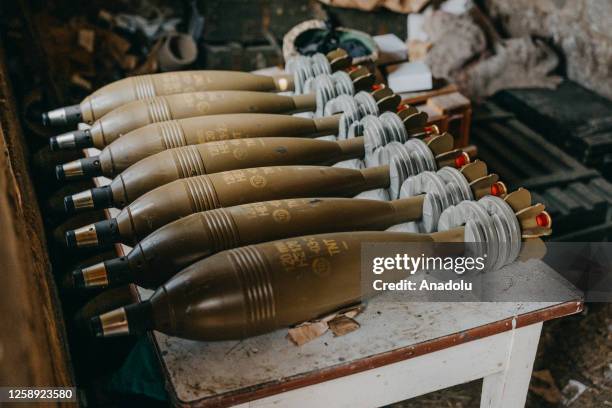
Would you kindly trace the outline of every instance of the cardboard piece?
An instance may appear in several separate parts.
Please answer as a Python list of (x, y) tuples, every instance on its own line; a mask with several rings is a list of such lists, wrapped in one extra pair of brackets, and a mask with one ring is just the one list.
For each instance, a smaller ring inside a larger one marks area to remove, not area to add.
[(300, 346), (323, 335), (330, 329), (335, 337), (342, 336), (358, 329), (361, 325), (353, 319), (365, 309), (364, 305), (357, 305), (331, 314), (319, 319), (303, 323), (288, 330), (287, 338), (296, 346)]
[(377, 63), (382, 64), (405, 61), (408, 57), (408, 51), (406, 43), (394, 34), (387, 34), (375, 36), (373, 38), (379, 49), (379, 58)]

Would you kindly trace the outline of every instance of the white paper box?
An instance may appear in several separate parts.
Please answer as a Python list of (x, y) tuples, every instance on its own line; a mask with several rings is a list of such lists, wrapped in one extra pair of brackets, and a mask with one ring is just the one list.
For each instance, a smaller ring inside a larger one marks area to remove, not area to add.
[(389, 74), (387, 78), (388, 86), (396, 93), (419, 91), (428, 90), (432, 89), (433, 83), (431, 71), (427, 65), (422, 61), (404, 63), (393, 66), (393, 70)]

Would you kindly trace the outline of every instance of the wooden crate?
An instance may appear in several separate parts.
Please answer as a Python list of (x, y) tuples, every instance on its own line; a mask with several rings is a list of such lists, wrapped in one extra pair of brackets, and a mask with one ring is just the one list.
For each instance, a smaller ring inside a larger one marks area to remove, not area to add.
[(448, 85), (436, 90), (418, 93), (402, 94), (402, 103), (408, 104), (416, 106), (420, 110), (429, 114), (429, 124), (438, 126), (441, 132), (449, 132), (455, 137), (455, 148), (462, 148), (468, 146), (472, 112), (471, 102), (457, 90), (456, 86), (452, 85)]

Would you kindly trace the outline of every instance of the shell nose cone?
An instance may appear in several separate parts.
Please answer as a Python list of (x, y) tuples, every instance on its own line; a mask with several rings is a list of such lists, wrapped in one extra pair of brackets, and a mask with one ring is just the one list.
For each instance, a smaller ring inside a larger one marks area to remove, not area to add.
[(59, 108), (51, 110), (42, 114), (42, 123), (46, 126), (63, 126), (77, 123), (82, 120), (82, 113), (79, 104)]
[(68, 248), (75, 248), (77, 247), (77, 243), (75, 233), (73, 230), (69, 230), (68, 232), (67, 230), (65, 236), (66, 240), (66, 244)]
[(65, 211), (67, 214), (71, 214), (75, 212), (75, 208), (74, 201), (72, 197), (73, 196), (65, 196), (64, 199), (64, 207)]
[(61, 150), (65, 150), (81, 148), (93, 147), (93, 140), (89, 129), (81, 129), (61, 134), (50, 138), (49, 144), (52, 151)]
[(73, 287), (77, 289), (81, 289), (85, 287), (85, 283), (84, 276), (82, 269), (77, 269), (72, 272), (72, 283)]
[(90, 319), (90, 329), (93, 336), (98, 337), (104, 337), (104, 333), (100, 316), (95, 316)]
[(55, 169), (56, 179), (59, 181), (64, 181), (65, 179), (65, 172), (63, 166), (64, 165), (56, 165)]

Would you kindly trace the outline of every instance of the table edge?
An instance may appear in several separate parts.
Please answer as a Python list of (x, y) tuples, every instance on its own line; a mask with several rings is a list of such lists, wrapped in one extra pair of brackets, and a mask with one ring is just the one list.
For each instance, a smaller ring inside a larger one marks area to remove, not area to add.
[[(292, 390), (316, 384), (406, 360), (511, 330), (554, 319), (579, 313), (583, 310), (584, 304), (583, 300), (572, 300), (552, 306), (483, 325), (460, 332), (374, 355), (355, 361), (348, 362), (313, 372), (298, 375), (285, 379), (243, 388), (238, 390), (187, 402), (180, 399), (171, 385), (167, 383), (167, 390), (173, 405), (179, 407), (196, 407), (200, 408), (219, 407), (227, 407), (256, 400)], [(150, 339), (154, 346), (155, 352), (165, 374), (169, 378), (168, 371), (152, 333)]]

